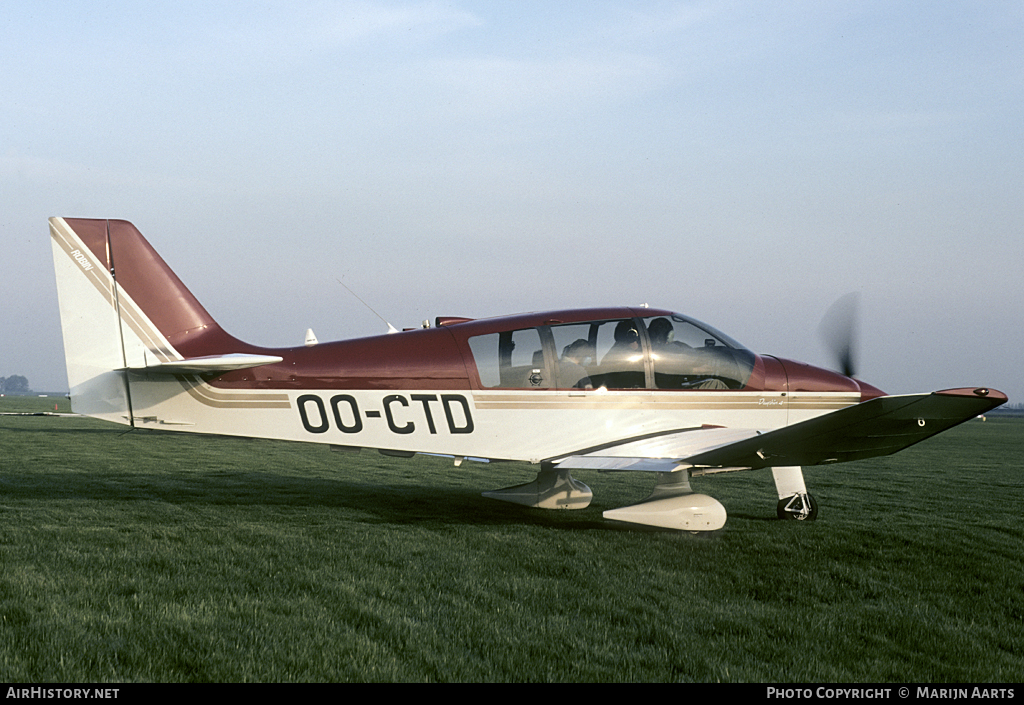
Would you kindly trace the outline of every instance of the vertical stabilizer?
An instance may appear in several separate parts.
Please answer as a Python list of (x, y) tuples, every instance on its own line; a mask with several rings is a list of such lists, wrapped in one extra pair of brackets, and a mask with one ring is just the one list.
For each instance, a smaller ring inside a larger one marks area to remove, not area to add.
[[(292, 406), (287, 394), (245, 389), (221, 390), (210, 379), (226, 372), (280, 363), (283, 358), (242, 342), (224, 332), (131, 222), (120, 220), (63, 218), (49, 218), (72, 408), (79, 413), (135, 427), (244, 435), (251, 433), (255, 422), (251, 409), (288, 411)], [(281, 422), (272, 414), (265, 417), (270, 428)]]
[(128, 370), (140, 370), (189, 358), (244, 351), (247, 347), (224, 332), (135, 227), (125, 220), (54, 218), (49, 219), (72, 407), (76, 412), (125, 424), (133, 424), (132, 389), (137, 378)]
[(62, 218), (50, 218), (50, 226), (69, 386), (73, 411), (123, 424), (131, 424), (130, 404), (124, 370), (126, 363), (113, 278), (111, 274), (109, 241), (106, 220), (90, 221), (76, 233)]

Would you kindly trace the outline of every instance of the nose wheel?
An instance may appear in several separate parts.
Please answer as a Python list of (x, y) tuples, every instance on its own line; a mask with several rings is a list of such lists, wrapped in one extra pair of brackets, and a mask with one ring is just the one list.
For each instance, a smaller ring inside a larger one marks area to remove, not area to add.
[(807, 492), (795, 494), (791, 496), (779, 500), (777, 507), (777, 515), (780, 520), (813, 521), (817, 518), (818, 512), (818, 506), (816, 500)]

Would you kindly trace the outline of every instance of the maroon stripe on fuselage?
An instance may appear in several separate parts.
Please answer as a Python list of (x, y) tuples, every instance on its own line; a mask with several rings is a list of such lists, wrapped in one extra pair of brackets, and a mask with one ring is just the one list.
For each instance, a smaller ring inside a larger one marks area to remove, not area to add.
[(286, 349), (264, 349), (262, 353), (282, 356), (282, 363), (226, 373), (215, 378), (210, 383), (225, 389), (266, 389), (431, 390), (466, 390), (471, 386), (463, 358), (451, 334), (444, 328), (436, 328)]

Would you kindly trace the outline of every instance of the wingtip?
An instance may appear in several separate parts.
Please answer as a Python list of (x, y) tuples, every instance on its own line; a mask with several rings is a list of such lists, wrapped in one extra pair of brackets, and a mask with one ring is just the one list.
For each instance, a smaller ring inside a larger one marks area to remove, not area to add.
[(1008, 395), (998, 390), (987, 387), (963, 387), (936, 391), (935, 394), (943, 396), (974, 398), (982, 398), (994, 402), (992, 406), (997, 406), (1007, 402), (1009, 400)]

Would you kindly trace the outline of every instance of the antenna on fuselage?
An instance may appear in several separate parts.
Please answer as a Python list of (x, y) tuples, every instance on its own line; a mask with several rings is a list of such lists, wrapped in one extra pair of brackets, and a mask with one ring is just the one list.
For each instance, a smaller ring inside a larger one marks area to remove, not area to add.
[(384, 322), (388, 329), (387, 334), (400, 332), (371, 307), (339, 278), (335, 278), (339, 283), (376, 316), (383, 322)]

